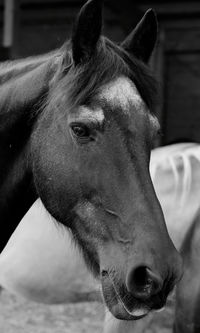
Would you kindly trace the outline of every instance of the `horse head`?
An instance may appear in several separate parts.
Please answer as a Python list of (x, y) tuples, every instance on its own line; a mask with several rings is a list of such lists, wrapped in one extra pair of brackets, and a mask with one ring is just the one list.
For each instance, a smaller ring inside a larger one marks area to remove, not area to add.
[(159, 131), (159, 124), (153, 112), (156, 88), (154, 79), (147, 65), (156, 41), (157, 25), (155, 13), (151, 10), (147, 12), (133, 31), (120, 46), (101, 36), (102, 20), (102, 0), (90, 0), (82, 8), (77, 18), (71, 40), (64, 45), (56, 58), (56, 71), (51, 79), (49, 91), (37, 117), (37, 122), (33, 132), (31, 144), (34, 182), (38, 193), (48, 211), (57, 221), (70, 229), (73, 238), (78, 245), (89, 268), (101, 281), (105, 303), (113, 315), (120, 319), (130, 320), (140, 318), (153, 309), (160, 309), (165, 303), (168, 294), (181, 276), (181, 260), (168, 235), (162, 211), (154, 190), (149, 173), (149, 163), (151, 147)]

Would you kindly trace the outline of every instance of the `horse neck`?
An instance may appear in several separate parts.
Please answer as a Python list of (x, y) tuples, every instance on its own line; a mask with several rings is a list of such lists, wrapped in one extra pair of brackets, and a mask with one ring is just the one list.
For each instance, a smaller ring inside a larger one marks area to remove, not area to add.
[(0, 84), (2, 84), (7, 81), (14, 78), (17, 78), (17, 76), (21, 76), (35, 69), (39, 66), (43, 64), (55, 57), (59, 56), (59, 50), (57, 50), (43, 55), (30, 57), (13, 61), (6, 61), (0, 64)]
[(56, 60), (54, 56), (45, 58), (42, 58), (40, 62), (37, 58), (37, 63), (33, 61), (23, 66), (16, 66), (11, 65), (7, 70), (0, 74), (0, 90), (0, 210), (1, 220), (0, 229), (2, 225), (1, 236), (0, 251), (4, 246), (17, 225), (37, 197), (37, 194), (33, 183), (31, 166), (29, 158), (30, 136), (37, 117), (32, 115), (37, 113), (38, 109), (42, 103), (44, 96), (48, 93), (49, 83), (55, 71)]

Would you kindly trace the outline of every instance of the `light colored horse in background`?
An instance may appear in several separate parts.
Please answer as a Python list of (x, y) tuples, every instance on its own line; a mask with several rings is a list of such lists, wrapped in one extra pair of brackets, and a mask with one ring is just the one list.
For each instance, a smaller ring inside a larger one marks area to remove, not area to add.
[(195, 333), (200, 332), (200, 145), (192, 143), (182, 143), (154, 150), (152, 154), (151, 167), (151, 174), (157, 194), (161, 204), (166, 220), (169, 233), (176, 247), (181, 251), (184, 262), (184, 274), (182, 280), (177, 286), (174, 331), (177, 333)]
[(158, 148), (152, 151), (150, 167), (150, 171), (156, 193), (161, 204), (170, 236), (178, 249), (180, 248), (186, 235), (200, 208), (200, 145), (195, 143), (180, 143)]
[[(176, 333), (195, 333), (200, 332), (200, 144), (190, 143), (188, 144), (179, 144), (164, 148), (158, 149), (153, 152), (151, 170), (156, 190), (162, 206), (166, 219), (170, 235), (176, 245), (181, 251), (184, 261), (184, 274), (182, 279), (177, 288), (176, 299), (176, 308), (174, 329)], [(163, 171), (159, 169), (159, 165), (163, 165)], [(162, 152), (166, 154), (165, 156), (160, 155)], [(167, 175), (170, 173), (174, 178)], [(156, 161), (160, 158), (160, 162)]]
[[(88, 272), (78, 250), (72, 241), (70, 233), (63, 227), (57, 224), (46, 211), (38, 199), (16, 229), (0, 257), (0, 284), (12, 292), (17, 293), (31, 300), (50, 304), (55, 303), (62, 303), (74, 301), (100, 299), (100, 289), (98, 284)], [(192, 228), (200, 207), (200, 145), (192, 143), (182, 143), (159, 148), (152, 151), (150, 170), (155, 189), (164, 213), (169, 233), (177, 248), (181, 249), (184, 239), (194, 240), (186, 237)], [(107, 313), (106, 318), (105, 332), (116, 332), (120, 333), (144, 330), (144, 326), (148, 324), (148, 317), (138, 322), (126, 322), (117, 320)], [(179, 296), (185, 288), (184, 282), (178, 290), (178, 305), (181, 310), (180, 302), (184, 298)], [(177, 332), (181, 332), (178, 327), (180, 319), (177, 319)], [(186, 258), (191, 258), (185, 250)], [(177, 315), (182, 319), (183, 313)], [(191, 324), (192, 313), (189, 319)], [(145, 322), (141, 327), (141, 321)], [(194, 332), (189, 330), (184, 332)]]

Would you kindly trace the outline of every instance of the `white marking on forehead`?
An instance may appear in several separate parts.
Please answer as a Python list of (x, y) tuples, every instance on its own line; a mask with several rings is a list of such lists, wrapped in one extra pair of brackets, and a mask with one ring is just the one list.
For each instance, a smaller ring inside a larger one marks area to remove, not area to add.
[(78, 110), (78, 112), (74, 114), (73, 113), (73, 117), (76, 121), (76, 117), (78, 119), (84, 120), (88, 120), (95, 121), (99, 123), (103, 123), (104, 119), (104, 113), (102, 109), (100, 107), (93, 109), (90, 108), (85, 106), (81, 106)]
[(100, 98), (106, 99), (107, 102), (111, 103), (113, 107), (114, 107), (120, 106), (125, 112), (129, 112), (130, 104), (134, 106), (137, 110), (141, 109), (141, 107), (144, 107), (144, 103), (136, 87), (133, 82), (129, 79), (125, 77), (122, 76), (111, 82), (103, 87), (101, 92), (100, 94)]

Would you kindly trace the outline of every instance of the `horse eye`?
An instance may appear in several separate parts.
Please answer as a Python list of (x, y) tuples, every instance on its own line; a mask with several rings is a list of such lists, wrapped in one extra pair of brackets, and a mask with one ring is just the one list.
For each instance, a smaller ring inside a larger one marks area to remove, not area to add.
[(74, 135), (78, 138), (88, 138), (90, 136), (90, 132), (89, 129), (86, 125), (80, 124), (73, 124), (75, 125), (71, 125), (71, 129), (72, 129)]

